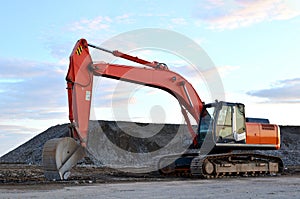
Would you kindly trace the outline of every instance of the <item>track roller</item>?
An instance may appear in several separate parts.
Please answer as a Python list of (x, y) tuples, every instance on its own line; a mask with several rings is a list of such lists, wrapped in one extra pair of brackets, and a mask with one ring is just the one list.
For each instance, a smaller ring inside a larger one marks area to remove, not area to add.
[(76, 165), (78, 161), (85, 157), (85, 149), (72, 138), (68, 137), (58, 138), (52, 139), (46, 142), (44, 146), (42, 155), (43, 161), (44, 172), (46, 179), (51, 180), (67, 180), (70, 175), (70, 171), (72, 167)]

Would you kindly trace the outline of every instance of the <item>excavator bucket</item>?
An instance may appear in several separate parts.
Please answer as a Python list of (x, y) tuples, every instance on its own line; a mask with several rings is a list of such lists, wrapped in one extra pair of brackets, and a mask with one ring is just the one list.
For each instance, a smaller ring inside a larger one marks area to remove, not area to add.
[(51, 180), (67, 180), (70, 175), (70, 171), (72, 167), (76, 165), (78, 161), (82, 159), (85, 155), (85, 149), (72, 138), (68, 137), (58, 138), (52, 139), (46, 142), (43, 149), (43, 155), (42, 153), (43, 160), (44, 172), (46, 179)]

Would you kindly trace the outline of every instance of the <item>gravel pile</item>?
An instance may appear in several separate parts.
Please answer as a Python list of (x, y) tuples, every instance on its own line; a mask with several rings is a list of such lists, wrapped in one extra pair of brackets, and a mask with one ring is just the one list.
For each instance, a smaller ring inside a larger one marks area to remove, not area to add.
[[(126, 122), (98, 121), (93, 121), (91, 130), (95, 130), (100, 125), (102, 129), (106, 131), (106, 135), (112, 142), (117, 143), (118, 146), (133, 153), (150, 151), (153, 149), (157, 149), (168, 140), (163, 139), (172, 139), (174, 133), (182, 132), (186, 128), (184, 125), (182, 130), (178, 125), (171, 125), (134, 123)], [(41, 165), (42, 161), (42, 151), (44, 143), (48, 140), (54, 138), (58, 138), (68, 136), (68, 124), (64, 124), (51, 127), (22, 145), (10, 152), (0, 158), (0, 163), (23, 163), (35, 165)], [(277, 151), (260, 151), (261, 153), (275, 155), (281, 157), (283, 160), (285, 165), (300, 165), (300, 126), (280, 126), (281, 130), (281, 149)], [(151, 134), (151, 131), (162, 133), (160, 137), (156, 137), (157, 141), (153, 142), (150, 137), (145, 139), (140, 143), (132, 137), (141, 131), (145, 131), (147, 135)], [(180, 133), (176, 135), (181, 142), (185, 142), (187, 139), (187, 135)], [(129, 137), (122, 133), (125, 128), (125, 132), (129, 130), (133, 134)], [(109, 150), (104, 147), (107, 146), (103, 142), (101, 151)], [(111, 158), (108, 153), (108, 159), (117, 157), (111, 153)], [(86, 158), (85, 162), (91, 163), (90, 159)]]

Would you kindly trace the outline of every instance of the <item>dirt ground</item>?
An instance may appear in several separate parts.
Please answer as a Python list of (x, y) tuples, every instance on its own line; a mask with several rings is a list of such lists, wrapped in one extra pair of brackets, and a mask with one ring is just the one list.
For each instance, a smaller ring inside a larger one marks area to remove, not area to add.
[(300, 176), (286, 175), (283, 176), (269, 177), (243, 178), (215, 179), (206, 180), (202, 179), (182, 179), (178, 178), (170, 179), (157, 179), (150, 181), (145, 181), (145, 178), (138, 180), (136, 178), (122, 182), (118, 181), (107, 183), (92, 182), (80, 183), (64, 183), (66, 182), (24, 184), (0, 185), (0, 198), (56, 198), (215, 198), (289, 198), (299, 198), (300, 192)]
[[(43, 166), (20, 164), (0, 164), (0, 186), (27, 185), (50, 184), (66, 184), (71, 185), (99, 183), (131, 182), (160, 181), (187, 180), (192, 178), (190, 177), (166, 176), (161, 176), (158, 172), (146, 173), (129, 173), (122, 171), (106, 167), (88, 166), (87, 165), (81, 166), (77, 166), (71, 170), (71, 175), (67, 181), (49, 181), (45, 179), (44, 175)], [(300, 177), (300, 166), (292, 166), (285, 168), (284, 174), (280, 174), (280, 176)]]
[(73, 169), (69, 181), (47, 181), (43, 175), (43, 171), (42, 166), (22, 164), (0, 164), (0, 198), (82, 198), (92, 198), (90, 197), (102, 198), (178, 198), (215, 198), (219, 196), (224, 198), (239, 198), (244, 195), (248, 198), (298, 198), (300, 191), (300, 166), (289, 167), (282, 175), (278, 176), (246, 177), (240, 177), (220, 179), (213, 179), (207, 180), (194, 178), (172, 177), (167, 177), (161, 176), (156, 173), (146, 174), (132, 174), (121, 172), (117, 170), (105, 167), (85, 166), (78, 166)]

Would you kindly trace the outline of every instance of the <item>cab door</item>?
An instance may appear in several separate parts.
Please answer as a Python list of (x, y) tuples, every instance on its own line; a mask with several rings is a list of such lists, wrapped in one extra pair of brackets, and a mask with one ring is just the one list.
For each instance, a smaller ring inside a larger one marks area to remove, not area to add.
[(245, 120), (244, 105), (242, 104), (228, 103), (224, 103), (219, 111), (216, 126), (216, 136), (217, 142), (222, 143), (245, 143), (246, 141), (246, 133)]

